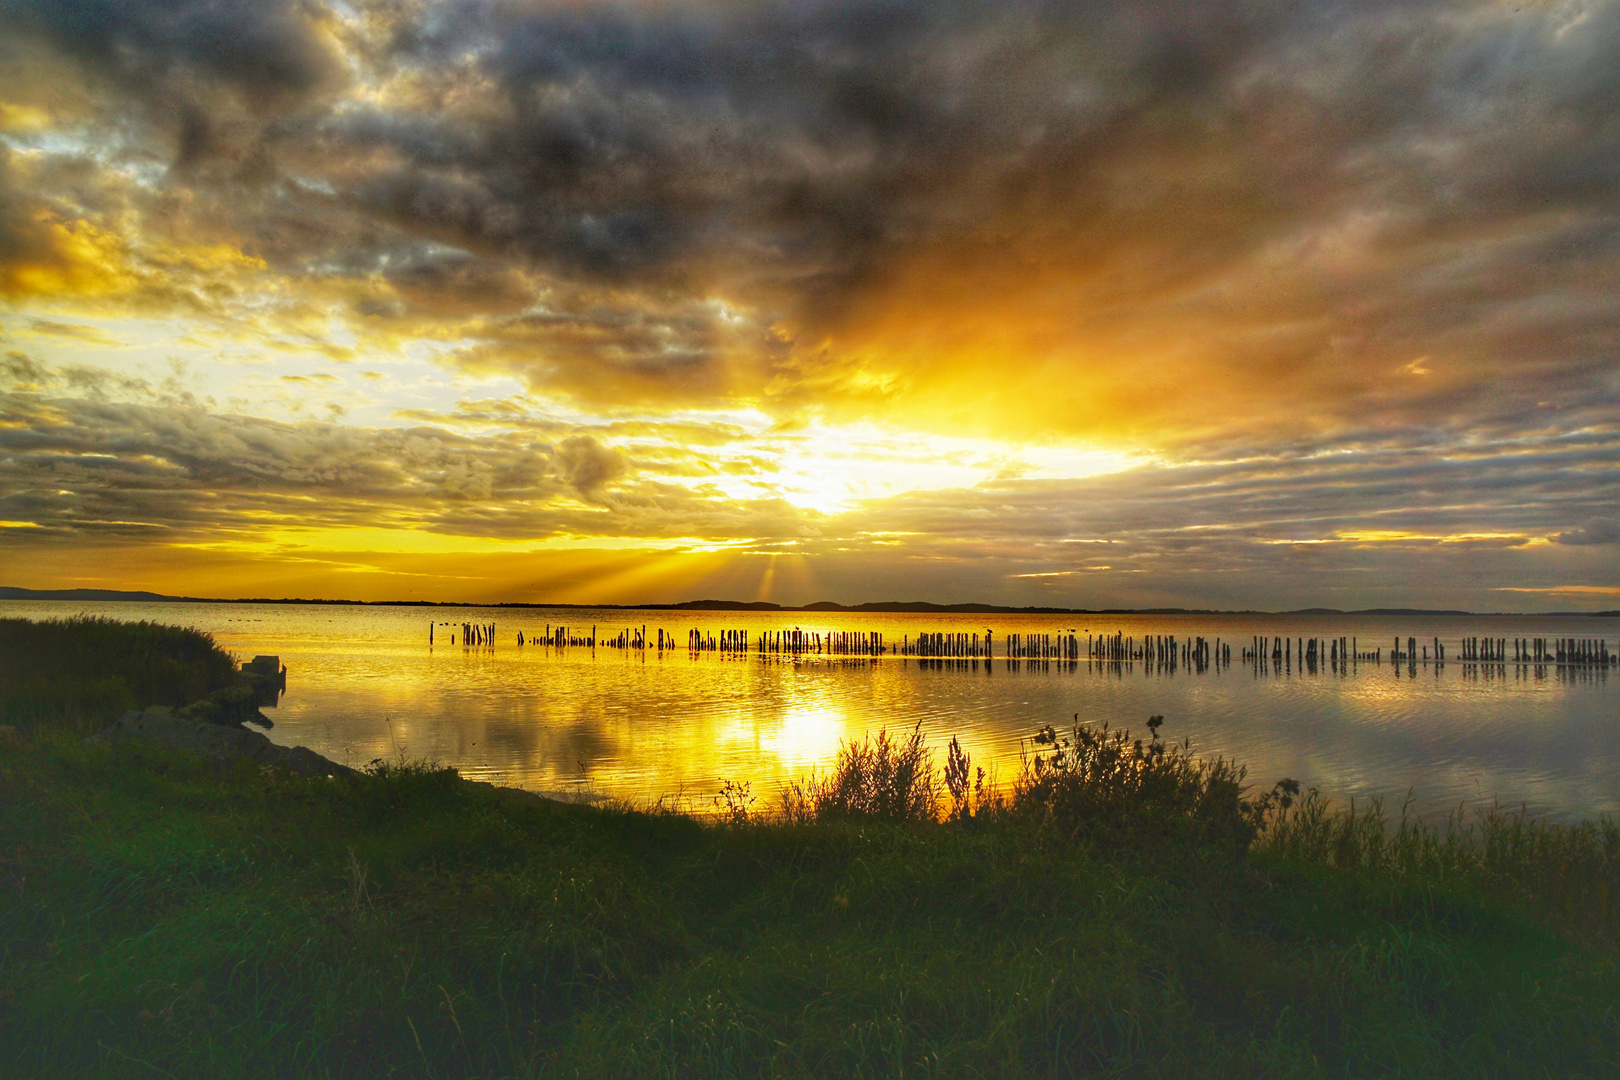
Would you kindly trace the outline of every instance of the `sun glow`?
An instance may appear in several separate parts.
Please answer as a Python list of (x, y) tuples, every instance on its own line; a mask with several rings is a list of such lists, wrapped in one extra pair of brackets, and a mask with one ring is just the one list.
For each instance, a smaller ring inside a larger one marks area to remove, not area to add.
[[(1247, 25), (1238, 51), (1189, 4), (1186, 28), (1126, 6), (1076, 21), (1065, 5), (919, 5), (883, 34), (852, 34), (869, 6), (612, 4), (176, 3), (224, 18), (174, 18), (175, 3), (118, 5), (118, 19), (79, 19), (60, 0), (20, 0), (0, 20), (0, 390), (0, 553), (18, 585), (105, 584), (192, 594), (643, 601), (875, 599), (1216, 607), (1481, 605), (1509, 586), (1558, 607), (1606, 593), (1547, 593), (1545, 582), (1615, 588), (1620, 441), (1610, 328), (1620, 253), (1557, 145), (1580, 134), (1546, 127), (1608, 78), (1608, 54), (1559, 44), (1572, 23), (1525, 4), (1511, 18), (1422, 23), (1413, 77), (1442, 91), (1411, 102), (1378, 79), (1324, 77), (1320, 60), (1385, 18), (1376, 11)], [(829, 101), (880, 84), (883, 123)], [(759, 79), (764, 54), (803, 57), (792, 78)], [(1496, 56), (1509, 76), (1481, 81), (1456, 56)], [(1381, 32), (1400, 42), (1415, 28), (1396, 14)]]
[(1065, 445), (1020, 446), (987, 439), (963, 438), (904, 431), (867, 423), (847, 425), (815, 425), (788, 433), (761, 430), (746, 441), (746, 456), (758, 466), (730, 473), (696, 476), (676, 481), (740, 503), (770, 497), (799, 508), (830, 516), (847, 512), (863, 502), (913, 492), (968, 488), (999, 481), (1080, 479), (1117, 472), (1145, 463), (1149, 459), (1120, 451)]
[(763, 750), (785, 771), (793, 773), (826, 761), (832, 756), (839, 742), (847, 733), (845, 713), (829, 697), (812, 695), (811, 700), (798, 702), (783, 713), (775, 730), (762, 735), (760, 740)]

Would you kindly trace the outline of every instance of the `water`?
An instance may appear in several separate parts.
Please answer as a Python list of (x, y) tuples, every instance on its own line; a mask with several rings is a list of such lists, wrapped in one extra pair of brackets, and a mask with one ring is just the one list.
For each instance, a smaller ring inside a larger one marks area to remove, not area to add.
[[(839, 740), (920, 723), (940, 750), (952, 735), (1005, 782), (1016, 775), (1022, 741), (1043, 724), (1104, 720), (1142, 730), (1149, 714), (1166, 716), (1165, 735), (1246, 763), (1255, 782), (1292, 777), (1339, 798), (1413, 798), (1425, 814), (1495, 799), (1576, 818), (1620, 810), (1620, 672), (1456, 662), (1463, 637), (1603, 637), (1615, 651), (1620, 621), (1583, 617), (1107, 616), (983, 616), (718, 613), (228, 604), (157, 604), (6, 601), (0, 616), (42, 618), (84, 613), (197, 626), (242, 658), (277, 653), (289, 670), (288, 692), (274, 711), (271, 738), (356, 765), (402, 753), (455, 765), (466, 776), (544, 791), (588, 791), (646, 801), (664, 797), (705, 810), (722, 779), (749, 781), (759, 797), (833, 759)], [(997, 660), (943, 665), (911, 659), (739, 658), (686, 651), (684, 642), (692, 630), (876, 630), (894, 642), (926, 632), (995, 633)], [(1000, 656), (1008, 633), (1068, 633), (1201, 636), (1232, 644), (1233, 664), (1208, 669), (1005, 661)], [(1256, 670), (1235, 660), (1252, 636), (1357, 637), (1363, 649), (1384, 648), (1385, 664), (1358, 664), (1346, 673)], [(516, 645), (516, 634), (542, 634), (548, 624), (597, 629), (599, 640), (628, 627), (664, 628), (684, 646), (664, 654)], [(1446, 643), (1446, 665), (1393, 666), (1387, 659), (1395, 635)], [(442, 626), (428, 647), (428, 622), (497, 624), (493, 649), (452, 647)]]

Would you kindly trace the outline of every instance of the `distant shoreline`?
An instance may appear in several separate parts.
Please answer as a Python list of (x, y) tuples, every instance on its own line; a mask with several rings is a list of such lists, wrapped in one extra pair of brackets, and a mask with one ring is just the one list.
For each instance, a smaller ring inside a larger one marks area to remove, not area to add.
[(1279, 611), (1252, 609), (1192, 609), (1175, 607), (1087, 609), (1038, 606), (1009, 606), (978, 603), (948, 604), (891, 601), (846, 605), (826, 601), (800, 606), (706, 599), (672, 604), (598, 604), (519, 602), (478, 603), (406, 600), (369, 601), (314, 598), (215, 598), (176, 596), (148, 592), (92, 589), (36, 590), (17, 587), (0, 587), (0, 600), (228, 604), (265, 604), (399, 607), (593, 610), (720, 611), (803, 613), (840, 612), (858, 614), (916, 613), (1018, 615), (1219, 615), (1471, 616), (1620, 617), (1620, 610), (1532, 612), (1476, 612), (1452, 609), (1384, 608), (1347, 610), (1317, 607)]

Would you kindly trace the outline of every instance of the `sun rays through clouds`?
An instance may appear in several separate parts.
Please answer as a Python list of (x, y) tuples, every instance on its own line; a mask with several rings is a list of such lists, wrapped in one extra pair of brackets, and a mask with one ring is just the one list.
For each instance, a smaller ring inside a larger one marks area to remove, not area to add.
[(22, 585), (152, 588), (235, 596), (245, 575), (276, 592), (364, 597), (665, 601), (708, 595), (795, 602), (894, 598), (1099, 606), (1611, 606), (1620, 537), (1620, 288), (1620, 3), (1400, 2), (1357, 8), (1265, 4), (850, 2), (802, 4), (12, 0), (0, 5), (0, 541)]

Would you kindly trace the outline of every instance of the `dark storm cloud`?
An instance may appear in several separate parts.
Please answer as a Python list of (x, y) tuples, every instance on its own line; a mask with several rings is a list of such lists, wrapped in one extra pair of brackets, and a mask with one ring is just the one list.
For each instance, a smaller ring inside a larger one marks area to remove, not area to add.
[(349, 145), (385, 145), (399, 154), (403, 166), (364, 192), (374, 206), (402, 220), (565, 270), (619, 279), (701, 276), (717, 260), (733, 273), (770, 275), (771, 285), (837, 293), (876, 269), (885, 252), (981, 224), (1007, 200), (1037, 195), (1041, 184), (1067, 181), (1130, 132), (1129, 112), (1198, 107), (1237, 58), (1283, 24), (1272, 13), (1149, 5), (914, 3), (740, 5), (465, 5), (429, 9), (399, 27), (394, 61), (433, 69), (473, 50), (504, 106), (500, 120), (469, 127), (448, 119), (364, 109), (330, 129)]
[(1554, 537), (1556, 543), (1578, 546), (1615, 544), (1620, 542), (1620, 524), (1611, 518), (1594, 518), (1579, 527), (1561, 532)]
[[(1480, 5), (1417, 3), (1326, 9), (1311, 5), (1018, 3), (1003, 5), (919, 2), (744, 5), (463, 5), (427, 8), (398, 34), (397, 61), (437, 67), (471, 48), (500, 90), (505, 117), (471, 128), (426, 116), (356, 115), (348, 137), (390, 145), (413, 167), (376, 194), (382, 204), (450, 231), (607, 274), (667, 266), (703, 247), (780, 259), (778, 269), (855, 274), (885, 260), (883, 252), (991, 224), (999, 213), (1039, 205), (1081, 245), (1108, 245), (1154, 223), (1181, 258), (1212, 225), (1227, 239), (1203, 260), (1159, 270), (1183, 275), (1303, 213), (1321, 213), (1324, 193), (1412, 201), (1435, 240), (1449, 224), (1478, 225), (1477, 211), (1513, 212), (1552, 201), (1614, 206), (1614, 8), (1518, 20)], [(1111, 192), (1107, 183), (1149, 164), (1192, 166), (1192, 174), (1140, 175), (1137, 189)], [(1180, 210), (1212, 214), (1207, 222), (1162, 217)], [(1570, 21), (1570, 43), (1554, 37)]]
[[(448, 418), (421, 408), (397, 431), (219, 416), (81, 364), (50, 369), (12, 352), (2, 515), (66, 535), (134, 520), (198, 536), (265, 514), (304, 513), (331, 527), (385, 519), (428, 530), (506, 539), (596, 535), (753, 541), (837, 559), (876, 552), (874, 536), (907, 534), (892, 580), (941, 565), (1041, 592), (1151, 578), (1167, 602), (1286, 579), (1303, 589), (1601, 588), (1620, 498), (1620, 2), (1502, 4), (1417, 0), (1359, 4), (875, 0), (745, 3), (409, 2), (0, 0), (0, 102), (60, 111), (59, 139), (9, 132), (0, 144), (0, 292), (19, 306), (77, 299), (107, 315), (181, 314), (275, 343), (347, 333), (332, 353), (421, 349), (473, 376), (516, 375), (538, 399), (592, 408), (603, 421), (536, 420), (522, 401), (472, 403)], [(1087, 481), (1019, 480), (877, 500), (835, 520), (790, 506), (772, 477), (807, 424), (855, 419), (905, 430), (1138, 449), (1157, 464)], [(778, 420), (779, 445), (719, 425), (658, 424), (661, 411), (742, 409)], [(756, 475), (758, 498), (739, 500), (693, 486), (694, 478)]]
[[(166, 183), (191, 191), (184, 204), (146, 207), (154, 225), (230, 236), (317, 291), (338, 279), (372, 283), (350, 308), (358, 326), (475, 340), (459, 360), (520, 375), (539, 390), (596, 401), (760, 401), (780, 412), (904, 416), (909, 423), (1190, 444), (1305, 426), (1316, 434), (1373, 411), (1393, 425), (1477, 423), (1508, 394), (1549, 396), (1613, 371), (1620, 260), (1620, 6), (1399, 2), (1359, 5), (1134, 2), (550, 3), (359, 4), (178, 0), (123, 4), (8, 2), (0, 13), (112, 84), (101, 105), (109, 116), (142, 106), (161, 154), (181, 166)], [(22, 205), (4, 214), (13, 246), (30, 241)], [(983, 380), (984, 364), (1010, 361), (1001, 380)]]
[[(1518, 12), (1472, 4), (1294, 5), (831, 3), (802, 5), (469, 5), (429, 9), (398, 24), (391, 63), (433, 71), (467, 54), (491, 104), (470, 121), (422, 108), (355, 109), (322, 128), (332, 147), (391, 160), (351, 189), (359, 207), (401, 227), (573, 281), (631, 290), (618, 326), (565, 300), (559, 326), (594, 328), (586, 337), (501, 327), (468, 361), (520, 372), (537, 387), (597, 399), (626, 390), (603, 350), (644, 357), (634, 396), (692, 402), (718, 392), (859, 414), (896, 408), (925, 423), (977, 394), (1003, 434), (1011, 412), (1042, 429), (1116, 435), (1122, 414), (1175, 440), (1297, 425), (1302, 410), (1324, 418), (1377, 409), (1393, 422), (1479, 420), (1503, 399), (1612, 371), (1620, 262), (1620, 128), (1614, 119), (1620, 18), (1614, 5)], [(637, 343), (644, 312), (715, 292), (738, 299), (756, 318), (732, 328), (703, 311), (672, 350)], [(1227, 420), (1184, 427), (1188, 381), (1247, 373), (1264, 382), (1218, 389)], [(1008, 348), (1033, 382), (1077, 381), (1038, 402), (1023, 379), (984, 385), (982, 364)], [(1435, 378), (1391, 384), (1398, 368), (1425, 356)], [(1143, 356), (1135, 379), (1086, 377), (1086, 373)], [(785, 327), (797, 352), (777, 346), (764, 327)]]
[(383, 276), (410, 308), (433, 315), (507, 315), (520, 311), (535, 300), (535, 290), (520, 272), (502, 262), (457, 255), (435, 257), (421, 256), (390, 264)]
[(39, 35), (69, 54), (81, 59), (97, 73), (148, 90), (170, 80), (176, 68), (192, 70), (206, 80), (238, 89), (263, 103), (303, 97), (336, 76), (339, 60), (318, 32), (317, 23), (325, 5), (288, 0), (166, 0), (2, 0), (0, 14), (22, 30)]

